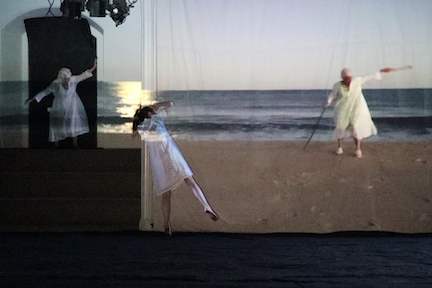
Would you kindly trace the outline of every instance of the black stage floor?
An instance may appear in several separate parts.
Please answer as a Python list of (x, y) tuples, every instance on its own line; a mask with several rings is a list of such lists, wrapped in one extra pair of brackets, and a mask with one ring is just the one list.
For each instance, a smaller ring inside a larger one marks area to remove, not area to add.
[(295, 234), (228, 234), (178, 233), (170, 237), (157, 233), (124, 231), (118, 232), (50, 233), (0, 233), (0, 287), (405, 287), (432, 287), (432, 235), (406, 235), (382, 233), (342, 233), (323, 235)]

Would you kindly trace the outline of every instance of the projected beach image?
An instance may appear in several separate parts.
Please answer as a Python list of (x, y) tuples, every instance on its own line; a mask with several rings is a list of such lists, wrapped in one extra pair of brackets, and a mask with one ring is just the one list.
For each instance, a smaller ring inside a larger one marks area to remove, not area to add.
[[(146, 89), (143, 78), (145, 42), (142, 34), (140, 10), (136, 8), (124, 24), (112, 30), (112, 23), (90, 18), (91, 33), (96, 37), (99, 61), (97, 72), (97, 133), (102, 134), (130, 134), (133, 116), (137, 108), (160, 101), (171, 100), (176, 103), (165, 123), (175, 139), (195, 141), (307, 141), (313, 132), (312, 141), (335, 141), (334, 103), (323, 111), (334, 84), (341, 81), (341, 70), (349, 67), (355, 77), (365, 76), (389, 67), (397, 69), (409, 65), (410, 69), (383, 74), (381, 80), (371, 80), (363, 84), (363, 93), (378, 132), (367, 141), (423, 141), (432, 139), (432, 86), (431, 27), (427, 1), (404, 2), (312, 1), (251, 1), (246, 3), (238, 1), (182, 1), (164, 1), (157, 1), (154, 92)], [(2, 42), (2, 76), (0, 84), (0, 126), (2, 147), (19, 146), (18, 142), (27, 142), (28, 107), (22, 104), (29, 98), (28, 86), (27, 39), (23, 28), (17, 38)], [(24, 14), (14, 20), (0, 22), (5, 37), (13, 37), (25, 18), (32, 16)], [(19, 46), (21, 53), (15, 53)], [(83, 71), (71, 71), (76, 74)]]
[[(319, 141), (328, 141), (334, 139), (333, 131), (335, 126), (334, 119), (334, 108), (330, 107), (326, 109), (320, 122), (316, 125), (330, 90), (274, 90), (232, 91), (161, 91), (157, 94), (159, 101), (168, 100), (173, 100), (175, 105), (166, 121), (167, 126), (175, 138), (186, 140), (205, 140), (228, 141), (232, 140), (257, 141), (266, 141), (307, 140), (313, 130), (317, 129), (313, 139)], [(379, 133), (370, 140), (397, 141), (414, 141), (431, 139), (432, 95), (432, 90), (428, 89), (372, 89), (363, 91)], [(125, 103), (122, 98), (117, 98), (118, 93), (110, 92), (116, 95), (105, 95), (99, 103), (100, 114), (98, 131), (108, 133), (130, 133), (130, 121), (137, 103)], [(103, 88), (110, 87), (109, 91), (120, 91), (121, 84), (103, 84), (98, 87)], [(139, 102), (139, 96), (134, 101)]]

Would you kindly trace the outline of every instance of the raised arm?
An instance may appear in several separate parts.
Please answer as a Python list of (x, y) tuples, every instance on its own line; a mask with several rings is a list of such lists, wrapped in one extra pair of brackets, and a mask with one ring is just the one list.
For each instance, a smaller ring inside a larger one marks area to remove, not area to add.
[(157, 111), (159, 108), (164, 107), (165, 111), (168, 112), (173, 105), (174, 107), (174, 102), (172, 101), (166, 101), (162, 102), (159, 102), (149, 106), (155, 111)]
[(97, 56), (94, 60), (94, 64), (93, 67), (87, 70), (88, 72), (93, 73), (97, 67), (97, 59), (98, 61)]
[(89, 69), (88, 69), (79, 75), (73, 76), (75, 77), (73, 81), (78, 82), (80, 82), (89, 78), (93, 76), (92, 72), (93, 73), (97, 67), (97, 58), (95, 58), (94, 63), (94, 65)]

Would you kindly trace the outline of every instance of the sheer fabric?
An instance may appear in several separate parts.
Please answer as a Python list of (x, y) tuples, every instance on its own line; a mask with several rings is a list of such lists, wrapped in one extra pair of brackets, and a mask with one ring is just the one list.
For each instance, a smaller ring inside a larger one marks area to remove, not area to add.
[[(432, 59), (429, 55), (432, 50), (432, 5), (424, 0), (410, 2), (390, 0), (377, 1), (331, 0), (322, 1), (308, 0), (223, 0), (219, 1), (191, 0), (173, 1), (157, 0), (157, 80), (158, 100), (175, 100), (178, 109), (171, 116), (175, 121), (178, 131), (188, 131), (178, 136), (194, 140), (268, 140), (272, 141), (299, 140), (309, 137), (311, 130), (336, 82), (340, 80), (340, 73), (343, 68), (349, 68), (356, 77), (387, 67), (397, 68), (412, 64), (414, 69), (386, 74), (381, 81), (370, 81), (361, 85), (364, 93), (352, 103), (361, 111), (353, 127), (347, 130), (346, 123), (337, 123), (338, 129), (337, 136), (354, 136), (364, 138), (378, 133), (370, 117), (383, 119), (375, 121), (383, 133), (376, 138), (383, 140), (406, 137), (412, 128), (405, 122), (399, 134), (393, 131), (392, 118), (414, 117), (424, 131), (415, 136), (423, 140), (431, 127), (424, 125), (432, 115)], [(331, 107), (324, 114), (313, 140), (331, 141), (335, 138), (331, 131), (333, 127)], [(339, 118), (348, 121), (345, 107), (335, 112), (343, 115)]]
[(328, 0), (324, 1), (306, 0), (250, 0), (246, 1), (232, 0), (211, 1), (203, 0), (186, 0), (180, 1), (158, 0), (157, 24), (158, 90), (257, 90), (290, 89), (330, 89), (339, 78), (341, 69), (348, 67), (358, 76), (367, 74), (387, 66), (394, 67), (413, 65), (415, 69), (412, 73), (397, 73), (380, 82), (371, 83), (367, 88), (432, 88), (432, 57), (429, 57), (432, 37), (432, 6), (428, 0), (406, 1), (384, 0), (380, 1)]
[(88, 120), (84, 105), (76, 92), (77, 84), (86, 79), (92, 77), (92, 73), (86, 71), (81, 74), (76, 76), (71, 76), (68, 85), (68, 89), (65, 89), (59, 79), (54, 80), (47, 88), (40, 92), (35, 97), (36, 101), (39, 102), (46, 96), (53, 92), (54, 98), (50, 114), (49, 139), (50, 142), (56, 142), (71, 137), (75, 137), (89, 132)]
[(158, 196), (168, 191), (171, 191), (175, 189), (187, 178), (193, 175), (193, 173), (183, 156), (171, 135), (169, 133), (165, 126), (164, 120), (166, 119), (167, 115), (164, 108), (160, 107), (156, 112), (151, 119), (145, 119), (144, 123), (138, 127), (139, 130), (148, 146), (149, 155), (153, 178), (155, 192)]

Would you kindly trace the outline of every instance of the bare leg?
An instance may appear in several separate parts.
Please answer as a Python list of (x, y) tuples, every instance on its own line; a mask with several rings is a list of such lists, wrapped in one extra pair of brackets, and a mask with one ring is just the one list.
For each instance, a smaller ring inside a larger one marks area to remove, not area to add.
[(171, 191), (166, 191), (168, 192), (163, 193), (162, 197), (162, 201), (161, 203), (164, 219), (165, 234), (170, 235), (172, 234), (170, 221), (171, 199)]
[(360, 158), (362, 157), (361, 144), (361, 139), (354, 138), (354, 142), (356, 146), (356, 153), (355, 151), (356, 157)]
[(78, 148), (78, 142), (77, 137), (73, 137), (72, 139), (74, 148)]
[(341, 155), (339, 154), (343, 154), (342, 143), (343, 139), (342, 138), (338, 138), (337, 143), (338, 143), (338, 147), (336, 153), (336, 154)]
[(54, 148), (58, 148), (58, 141), (55, 141), (54, 144)]
[(184, 179), (185, 183), (190, 187), (192, 191), (195, 196), (200, 202), (204, 207), (204, 211), (209, 214), (210, 214), (210, 216), (213, 221), (218, 221), (219, 217), (213, 210), (207, 200), (204, 194), (199, 186), (193, 177), (189, 177)]

